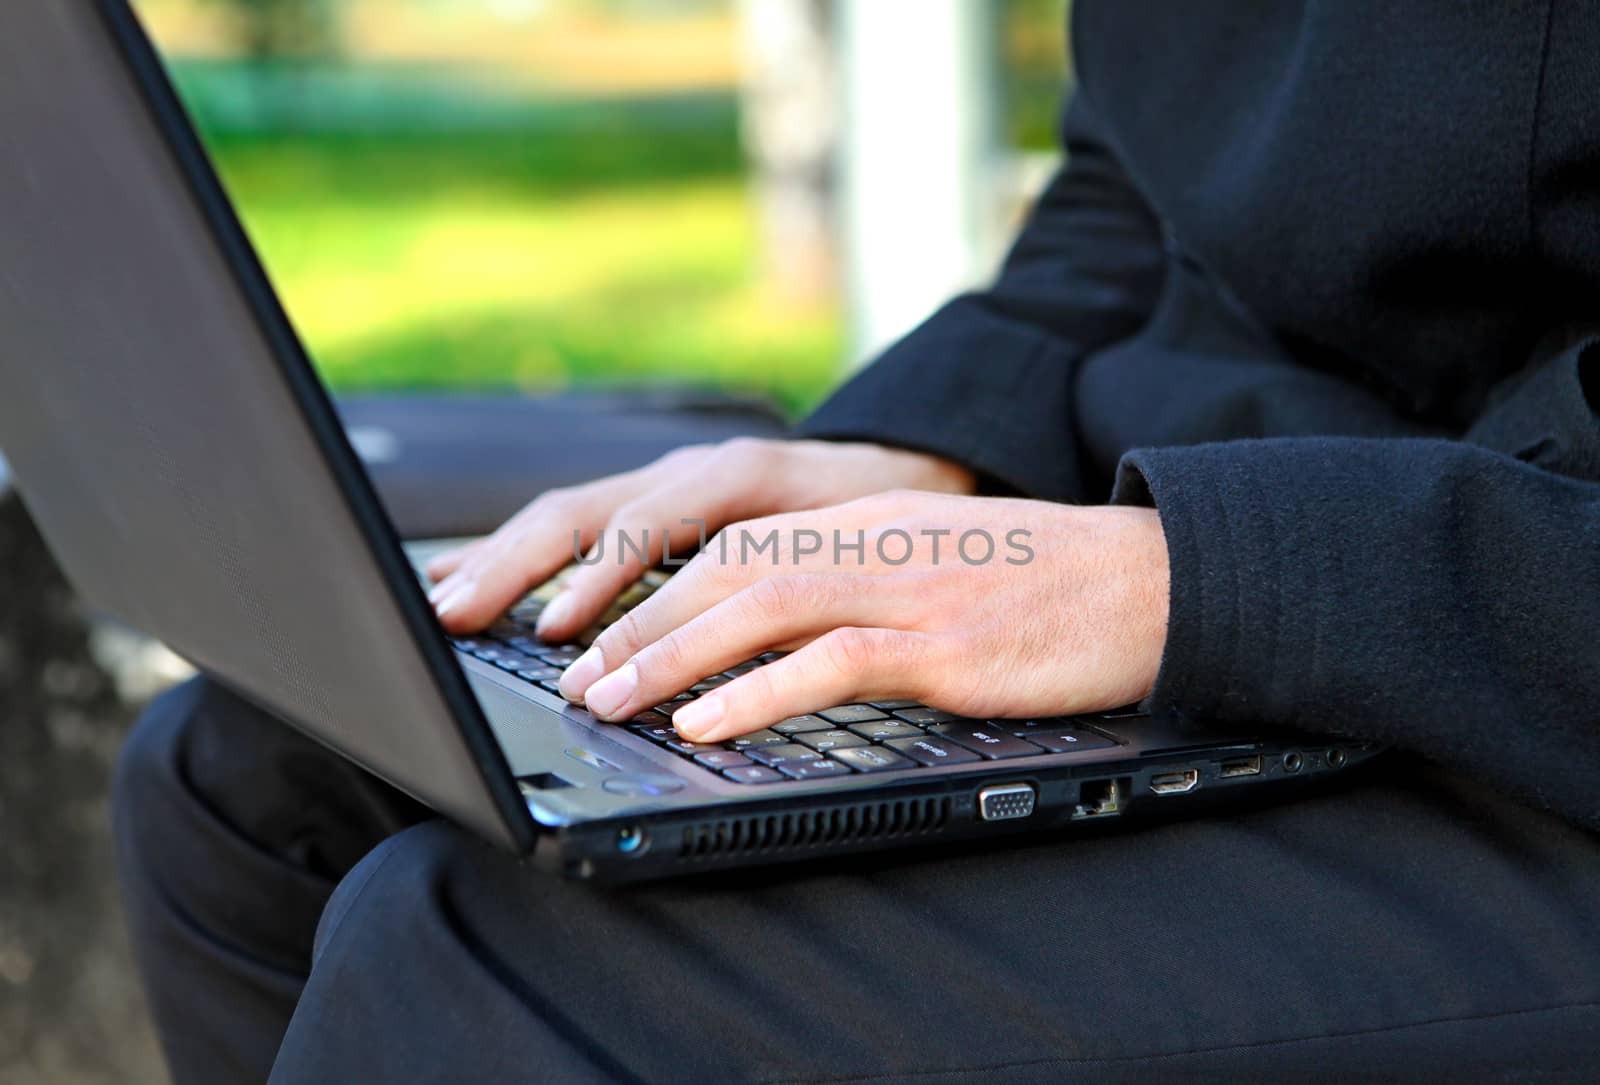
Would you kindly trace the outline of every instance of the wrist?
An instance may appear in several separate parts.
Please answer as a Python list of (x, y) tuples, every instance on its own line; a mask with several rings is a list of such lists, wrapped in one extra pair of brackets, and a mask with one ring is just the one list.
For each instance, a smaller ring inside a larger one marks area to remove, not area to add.
[(1141, 702), (1154, 692), (1165, 655), (1171, 604), (1171, 566), (1165, 532), (1158, 512), (1153, 508), (1106, 506), (1070, 510), (1080, 515), (1077, 530), (1085, 534), (1091, 551), (1085, 555), (1085, 567), (1092, 573), (1092, 586), (1085, 586), (1085, 608), (1095, 613), (1096, 635), (1100, 643), (1115, 646), (1115, 657), (1106, 661), (1116, 688), (1108, 693), (1122, 704)]

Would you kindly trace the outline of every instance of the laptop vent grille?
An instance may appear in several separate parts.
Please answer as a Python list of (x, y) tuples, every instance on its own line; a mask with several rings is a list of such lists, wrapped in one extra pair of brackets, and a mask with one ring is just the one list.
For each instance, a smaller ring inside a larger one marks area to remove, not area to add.
[(723, 818), (685, 826), (679, 848), (680, 859), (693, 860), (711, 857), (846, 845), (927, 834), (943, 828), (949, 820), (951, 805), (949, 797), (927, 797), (862, 803), (775, 814)]

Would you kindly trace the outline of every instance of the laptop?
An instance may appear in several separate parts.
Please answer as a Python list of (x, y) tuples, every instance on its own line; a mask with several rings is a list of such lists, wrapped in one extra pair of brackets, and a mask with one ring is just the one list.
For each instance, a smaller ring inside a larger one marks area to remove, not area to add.
[(554, 679), (582, 646), (542, 643), (531, 624), (549, 590), (532, 594), (482, 635), (451, 640), (434, 619), (419, 570), (429, 547), (402, 547), (150, 44), (125, 0), (8, 0), (0, 9), (0, 434), (18, 489), (62, 566), (88, 603), (160, 638), (205, 672), (482, 837), (568, 876), (613, 882), (843, 853), (1087, 827), (1145, 814), (1188, 815), (1229, 799), (1283, 795), (1348, 772), (1378, 752), (1362, 742), (1280, 734), (1227, 734), (1129, 710), (1072, 718), (973, 721), (904, 701), (842, 705), (710, 748), (682, 742), (660, 712), (620, 725), (601, 723), (554, 694)]

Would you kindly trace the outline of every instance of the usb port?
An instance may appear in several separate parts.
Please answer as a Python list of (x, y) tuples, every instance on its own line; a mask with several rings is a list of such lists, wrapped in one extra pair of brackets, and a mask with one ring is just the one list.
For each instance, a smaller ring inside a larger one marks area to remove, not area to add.
[(1186, 793), (1195, 789), (1199, 782), (1199, 772), (1191, 769), (1176, 772), (1158, 773), (1151, 777), (1150, 786), (1152, 792), (1163, 795)]
[(1257, 755), (1248, 757), (1222, 761), (1218, 776), (1225, 779), (1230, 778), (1259, 775), (1262, 771), (1262, 758)]

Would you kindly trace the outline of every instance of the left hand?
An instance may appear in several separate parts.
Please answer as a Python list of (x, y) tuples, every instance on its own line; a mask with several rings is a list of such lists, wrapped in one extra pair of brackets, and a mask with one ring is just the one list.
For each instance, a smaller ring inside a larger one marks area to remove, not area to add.
[[(678, 708), (672, 722), (691, 741), (717, 742), (831, 706), (865, 700), (912, 699), (968, 718), (1049, 717), (1111, 708), (1140, 700), (1153, 689), (1165, 641), (1168, 610), (1168, 556), (1160, 521), (1154, 510), (896, 491), (826, 508), (744, 522), (725, 529), (656, 593), (606, 630), (562, 678), (562, 692), (604, 720), (624, 720), (665, 702), (694, 683), (772, 649), (793, 651)], [(774, 530), (779, 549), (754, 550)], [(835, 531), (847, 547), (834, 553)], [(861, 531), (865, 548), (853, 549)]]

